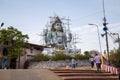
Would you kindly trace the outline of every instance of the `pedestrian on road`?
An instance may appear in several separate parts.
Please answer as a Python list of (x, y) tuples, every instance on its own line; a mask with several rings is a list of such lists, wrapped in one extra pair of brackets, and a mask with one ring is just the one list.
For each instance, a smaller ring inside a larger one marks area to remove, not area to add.
[(8, 59), (6, 58), (4, 59), (3, 60), (3, 69), (7, 69), (8, 67)]
[(94, 60), (96, 64), (97, 70), (97, 72), (100, 72), (101, 70), (101, 60), (99, 55), (97, 54), (95, 54)]
[(76, 62), (75, 59), (72, 59), (71, 62), (72, 67), (74, 70), (76, 66)]
[(92, 57), (89, 59), (91, 64), (91, 68), (95, 67), (94, 66), (94, 57)]

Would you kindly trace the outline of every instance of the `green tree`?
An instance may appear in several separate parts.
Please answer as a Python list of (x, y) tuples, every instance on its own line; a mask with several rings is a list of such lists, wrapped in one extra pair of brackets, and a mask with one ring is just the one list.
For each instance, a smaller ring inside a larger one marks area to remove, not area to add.
[(90, 57), (90, 55), (77, 54), (76, 54), (74, 58), (77, 60), (81, 59), (82, 60), (86, 60), (84, 59), (88, 60)]
[(120, 51), (114, 52), (115, 51), (111, 51), (110, 54), (109, 58), (111, 63), (113, 64), (111, 65), (114, 65), (116, 67), (120, 67)]
[(115, 39), (114, 43), (118, 43), (119, 46), (117, 50), (119, 50), (120, 52), (120, 41), (119, 34), (117, 32), (118, 37), (119, 38)]
[(23, 35), (22, 32), (11, 26), (6, 29), (1, 29), (0, 32), (0, 44), (6, 46), (7, 46), (8, 51), (8, 55), (5, 55), (10, 57), (13, 58), (17, 58), (24, 53), (25, 53), (24, 50), (25, 52), (24, 48), (26, 47), (26, 43), (27, 43), (29, 38), (28, 35)]
[(120, 39), (117, 39), (113, 42), (118, 43), (120, 42)]
[(35, 54), (33, 61), (48, 61), (49, 60), (49, 56), (47, 55), (41, 54), (37, 54), (36, 56)]
[(89, 51), (85, 51), (84, 54), (86, 55), (90, 55), (90, 52)]

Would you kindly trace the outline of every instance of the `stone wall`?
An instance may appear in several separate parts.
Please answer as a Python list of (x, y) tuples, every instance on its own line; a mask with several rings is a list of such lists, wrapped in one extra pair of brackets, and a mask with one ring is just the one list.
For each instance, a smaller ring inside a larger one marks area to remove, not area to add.
[[(34, 62), (30, 62), (29, 67), (27, 67), (31, 69), (44, 68), (51, 69), (55, 68), (64, 67), (68, 65), (71, 66), (71, 61), (69, 60), (62, 60), (60, 61), (46, 61)], [(90, 62), (87, 60), (80, 60), (76, 61), (77, 68), (78, 67), (85, 66), (90, 66)]]

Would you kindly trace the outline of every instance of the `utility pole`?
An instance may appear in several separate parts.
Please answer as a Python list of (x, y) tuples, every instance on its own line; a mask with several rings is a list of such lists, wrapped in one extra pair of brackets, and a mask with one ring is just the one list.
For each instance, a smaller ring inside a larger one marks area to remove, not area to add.
[(119, 49), (120, 51), (120, 40), (119, 33), (118, 35), (117, 33), (118, 37)]
[(71, 23), (70, 25), (71, 18), (70, 20), (68, 15), (68, 18), (61, 18), (61, 20), (66, 20), (68, 22), (63, 24), (66, 24), (68, 28), (67, 27), (67, 31), (70, 31), (70, 27)]
[(68, 26), (68, 31), (70, 31), (70, 29), (69, 24), (70, 26), (69, 20), (70, 22), (69, 15), (67, 20), (66, 18)]
[(107, 55), (107, 59), (109, 64), (110, 64), (109, 57), (109, 49), (108, 38), (108, 34), (107, 30), (108, 32), (107, 24), (109, 23), (106, 23), (105, 10), (104, 4), (104, 0), (102, 0), (103, 4), (103, 16), (104, 14), (103, 22), (104, 20), (103, 24), (104, 28), (103, 29), (105, 32), (105, 34), (104, 34), (106, 38), (106, 43)]

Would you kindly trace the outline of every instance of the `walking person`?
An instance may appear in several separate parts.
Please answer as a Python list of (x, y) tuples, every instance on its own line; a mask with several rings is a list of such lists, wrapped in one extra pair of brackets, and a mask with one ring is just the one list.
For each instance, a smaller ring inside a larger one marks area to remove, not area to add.
[(94, 60), (96, 64), (97, 70), (97, 72), (100, 72), (101, 70), (101, 60), (99, 55), (97, 54), (95, 54)]
[(91, 68), (95, 67), (94, 66), (94, 57), (92, 57), (89, 59), (91, 64)]
[(6, 58), (4, 59), (3, 60), (3, 69), (5, 69), (5, 71), (8, 67), (8, 59)]
[(75, 59), (72, 59), (71, 62), (72, 67), (74, 70), (76, 66), (76, 62)]

